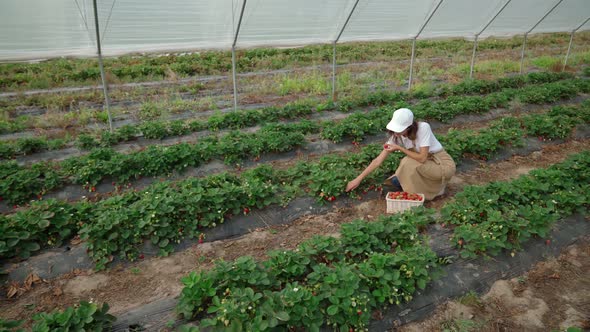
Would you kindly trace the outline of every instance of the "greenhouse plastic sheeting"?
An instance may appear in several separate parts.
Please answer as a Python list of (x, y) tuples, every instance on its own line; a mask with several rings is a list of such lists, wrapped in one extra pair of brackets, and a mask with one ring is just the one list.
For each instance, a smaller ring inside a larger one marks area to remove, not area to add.
[[(154, 52), (208, 49), (231, 49), (235, 39), (237, 48), (268, 46), (295, 46), (334, 42), (340, 31), (344, 31), (339, 41), (398, 40), (415, 38), (431, 14), (431, 19), (417, 38), (461, 37), (471, 39), (498, 13), (508, 0), (445, 0), (438, 6), (440, 0), (360, 0), (355, 8), (356, 0), (248, 0), (244, 6), (244, 0), (98, 0), (98, 12), (103, 54), (116, 55), (137, 52)], [(30, 59), (63, 56), (94, 56), (96, 49), (92, 0), (1, 0), (0, 5), (0, 60)], [(560, 0), (511, 0), (481, 35), (482, 38), (493, 36), (508, 36), (526, 33), (557, 4)], [(554, 10), (536, 26), (532, 33), (549, 32), (570, 32), (584, 22), (590, 15), (590, 0), (562, 0)], [(590, 29), (590, 23), (586, 23), (580, 30)], [(242, 7), (244, 9), (241, 25), (239, 25)]]

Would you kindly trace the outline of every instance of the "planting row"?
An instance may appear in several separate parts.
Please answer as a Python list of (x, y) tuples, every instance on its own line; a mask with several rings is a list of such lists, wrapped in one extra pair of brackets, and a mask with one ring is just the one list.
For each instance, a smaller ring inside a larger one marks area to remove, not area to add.
[(269, 252), (267, 261), (259, 262), (248, 256), (241, 257), (232, 262), (219, 261), (211, 270), (192, 273), (181, 280), (184, 285), (177, 309), (185, 318), (202, 318), (205, 313), (208, 318), (201, 320), (201, 327), (213, 326), (217, 329), (241, 331), (290, 330), (303, 329), (317, 332), (323, 324), (345, 331), (350, 329), (359, 330), (366, 328), (374, 309), (411, 300), (416, 290), (425, 288), (432, 278), (432, 271), (437, 267), (437, 257), (420, 235), (417, 227), (430, 223), (431, 213), (421, 209), (394, 216), (383, 216), (371, 224), (361, 219), (342, 226), (340, 237), (316, 236), (302, 243), (294, 250)]
[[(0, 196), (13, 204), (20, 204), (69, 183), (84, 185), (91, 191), (96, 184), (109, 177), (118, 183), (125, 183), (143, 176), (157, 176), (198, 166), (214, 158), (224, 159), (227, 164), (235, 164), (247, 158), (257, 159), (262, 153), (288, 151), (305, 143), (305, 134), (321, 131), (323, 137), (337, 141), (349, 136), (359, 141), (363, 136), (380, 132), (387, 122), (393, 109), (386, 107), (367, 113), (358, 113), (340, 122), (329, 121), (318, 124), (305, 120), (298, 123), (267, 125), (257, 132), (249, 134), (236, 131), (219, 137), (212, 135), (204, 138), (196, 144), (182, 143), (167, 147), (151, 146), (144, 150), (128, 154), (119, 153), (107, 148), (95, 149), (88, 155), (81, 157), (73, 157), (59, 163), (39, 163), (28, 167), (20, 166), (14, 161), (0, 163)], [(477, 112), (506, 104), (511, 97), (517, 96), (530, 103), (553, 102), (560, 99), (574, 96), (578, 93), (590, 91), (590, 81), (577, 79), (568, 81), (549, 83), (520, 90), (509, 90), (503, 93), (482, 97), (464, 97), (460, 100), (446, 100), (431, 104), (417, 105), (416, 111), (421, 117), (430, 118), (439, 117), (443, 112), (448, 117), (462, 113)], [(407, 106), (404, 101), (394, 107)]]
[[(469, 186), (443, 207), (440, 219), (436, 220), (432, 210), (419, 208), (391, 216), (381, 216), (374, 222), (359, 220), (342, 225), (340, 237), (316, 236), (301, 243), (296, 250), (269, 251), (267, 260), (259, 262), (248, 256), (241, 257), (232, 262), (218, 261), (211, 270), (191, 273), (181, 280), (184, 285), (176, 311), (188, 319), (200, 319), (200, 327), (212, 327), (216, 330), (296, 330), (300, 328), (316, 332), (324, 325), (343, 331), (365, 330), (373, 312), (386, 306), (411, 301), (416, 290), (424, 288), (434, 278), (440, 261), (417, 230), (433, 222), (456, 224), (455, 233), (451, 240), (458, 245), (462, 256), (469, 257), (486, 252), (497, 255), (501, 249), (513, 250), (532, 236), (544, 237), (557, 217), (569, 215), (578, 210), (587, 213), (590, 202), (590, 195), (584, 187), (590, 180), (590, 152), (583, 152), (560, 163), (508, 182), (497, 182), (482, 186)], [(66, 327), (73, 329), (108, 329), (115, 318), (107, 314), (108, 307), (82, 302), (79, 306), (50, 314), (42, 313), (34, 317), (33, 331), (48, 331), (53, 328)], [(20, 322), (0, 320), (0, 328), (9, 331), (16, 331)], [(197, 326), (181, 326), (180, 331), (200, 331)]]
[[(258, 263), (249, 257), (240, 257), (231, 263), (220, 261), (212, 270), (193, 273), (182, 279), (184, 286), (177, 308), (186, 318), (201, 318), (200, 327), (212, 326), (221, 330), (296, 330), (300, 328), (317, 332), (325, 324), (341, 331), (362, 330), (366, 327), (373, 311), (388, 305), (411, 300), (416, 289), (423, 289), (433, 277), (432, 273), (437, 262), (436, 256), (417, 232), (417, 226), (424, 226), (432, 220), (432, 211), (418, 209), (400, 215), (381, 217), (377, 221), (368, 223), (362, 220), (342, 225), (340, 238), (318, 236), (300, 244), (295, 251), (270, 251), (268, 260)], [(452, 222), (466, 213), (471, 224), (456, 228), (454, 237), (466, 236), (461, 253), (468, 257), (484, 251), (479, 245), (491, 237), (496, 246), (490, 245), (486, 249), (496, 255), (502, 248), (513, 249), (532, 236), (544, 237), (559, 215), (569, 215), (576, 209), (587, 211), (590, 201), (587, 185), (590, 180), (590, 152), (584, 152), (546, 170), (540, 170), (511, 182), (496, 183), (462, 192), (457, 200), (444, 206), (442, 222)], [(500, 232), (491, 233), (491, 228), (500, 228)], [(563, 195), (566, 188), (574, 192)], [(486, 205), (484, 210), (471, 209)], [(507, 199), (515, 194), (516, 200)], [(583, 192), (584, 196), (572, 199)], [(500, 194), (493, 197), (489, 193)]]
[[(117, 80), (125, 82), (134, 81), (161, 80), (170, 76), (181, 77), (225, 74), (231, 71), (231, 51), (207, 51), (183, 55), (149, 56), (144, 57), (128, 56), (105, 59), (105, 70)], [(84, 84), (95, 84), (100, 78), (100, 72), (95, 59), (56, 59), (33, 64), (0, 64), (0, 90), (43, 89), (60, 86), (68, 86)], [(332, 45), (313, 45), (301, 48), (287, 49), (256, 48), (237, 51), (236, 67), (239, 72), (248, 71), (267, 70), (316, 65), (320, 63), (329, 63), (332, 59)], [(381, 42), (342, 44), (337, 45), (338, 63), (345, 63), (373, 61), (390, 61), (394, 59), (408, 59), (410, 52), (410, 45), (405, 40), (395, 42)], [(461, 39), (431, 41), (419, 40), (417, 45), (420, 57), (445, 56), (462, 52), (469, 53), (473, 44)], [(507, 50), (519, 48), (522, 43), (521, 37), (510, 39), (484, 39), (477, 45), (480, 50)], [(528, 41), (529, 47), (564, 45), (563, 33), (550, 35), (532, 36)], [(585, 32), (579, 32), (575, 37), (587, 39)]]
[[(238, 129), (259, 124), (298, 118), (312, 114), (314, 108), (317, 112), (332, 110), (349, 111), (355, 108), (367, 106), (377, 106), (396, 103), (414, 98), (423, 99), (434, 96), (444, 97), (471, 94), (486, 94), (505, 89), (521, 88), (530, 85), (554, 82), (573, 77), (569, 73), (532, 73), (527, 75), (500, 79), (492, 81), (478, 80), (468, 80), (456, 85), (443, 85), (435, 90), (410, 93), (404, 92), (379, 92), (343, 100), (336, 106), (332, 101), (318, 105), (308, 102), (296, 103), (281, 107), (271, 107), (255, 110), (245, 110), (210, 116), (206, 121), (196, 120), (187, 121), (179, 120), (167, 122), (150, 121), (137, 125), (126, 125), (111, 132), (103, 131), (99, 134), (80, 134), (76, 139), (75, 145), (81, 149), (90, 149), (98, 147), (107, 147), (118, 143), (136, 139), (140, 135), (148, 139), (162, 139), (167, 137), (183, 135), (206, 129), (213, 131), (217, 131), (221, 129)], [(66, 139), (55, 139), (49, 140), (45, 137), (34, 137), (0, 142), (0, 158), (10, 158), (20, 155), (25, 155), (42, 151), (60, 149), (68, 143)], [(444, 108), (453, 103), (461, 103), (463, 99), (459, 98), (445, 104), (439, 105), (430, 103), (429, 107), (440, 108)], [(422, 109), (428, 108), (427, 103), (417, 105)], [(425, 110), (427, 116), (429, 111)]]
[[(484, 96), (452, 96), (444, 100), (436, 102), (424, 100), (414, 105), (410, 106), (416, 117), (420, 119), (433, 119), (443, 122), (447, 122), (458, 115), (483, 113), (495, 108), (508, 108), (512, 100), (525, 104), (547, 104), (573, 97), (580, 93), (590, 92), (590, 81), (578, 79), (557, 82), (518, 88), (508, 88), (501, 91)], [(335, 125), (324, 127), (321, 133), (323, 138), (338, 142), (346, 138), (351, 138), (355, 141), (361, 141), (364, 136), (380, 133), (390, 119), (389, 114), (377, 110), (364, 113), (360, 112), (353, 114)], [(400, 103), (395, 106), (407, 106)]]
[(129, 154), (119, 153), (109, 148), (94, 149), (88, 156), (73, 157), (58, 163), (36, 163), (29, 167), (20, 166), (14, 161), (0, 163), (0, 196), (9, 202), (19, 204), (35, 196), (39, 198), (47, 192), (71, 183), (84, 185), (89, 191), (94, 191), (94, 186), (104, 179), (110, 177), (118, 183), (126, 183), (143, 176), (154, 176), (170, 174), (175, 171), (182, 171), (189, 167), (197, 167), (215, 158), (223, 159), (227, 164), (234, 164), (246, 158), (256, 158), (263, 153), (289, 151), (305, 143), (305, 134), (317, 130), (317, 125), (309, 121), (303, 121), (291, 125), (272, 124), (264, 127), (256, 133), (232, 132), (221, 137), (211, 136), (205, 137), (195, 144), (183, 143), (171, 146), (150, 146), (140, 151)]
[(469, 186), (455, 196), (454, 202), (446, 205), (442, 210), (443, 222), (457, 225), (454, 230), (452, 242), (460, 249), (462, 257), (472, 257), (484, 253), (495, 255), (504, 249), (511, 250), (519, 249), (521, 243), (532, 237), (545, 237), (555, 221), (564, 216), (568, 216), (576, 212), (587, 214), (590, 206), (590, 192), (587, 187), (590, 182), (590, 152), (584, 152), (564, 162), (545, 169), (532, 171), (527, 175), (510, 182), (494, 182), (484, 186)]
[[(356, 176), (382, 149), (381, 144), (373, 144), (362, 148), (359, 153), (345, 156), (335, 155), (324, 156), (316, 163), (301, 162), (288, 169), (275, 169), (267, 164), (244, 172), (239, 176), (225, 173), (202, 178), (193, 178), (176, 182), (163, 182), (152, 185), (140, 192), (131, 191), (96, 202), (84, 200), (71, 204), (55, 200), (34, 201), (28, 208), (19, 209), (13, 214), (0, 216), (0, 257), (12, 257), (17, 255), (25, 258), (42, 247), (58, 245), (76, 233), (86, 240), (90, 256), (95, 260), (97, 269), (102, 268), (116, 256), (133, 260), (140, 255), (138, 248), (147, 239), (160, 248), (160, 254), (165, 255), (173, 250), (173, 245), (185, 237), (200, 238), (203, 227), (214, 227), (232, 215), (240, 213), (248, 214), (252, 208), (262, 208), (275, 203), (286, 205), (293, 197), (308, 194), (314, 196), (321, 202), (333, 201), (341, 194), (348, 181)], [(568, 122), (570, 131), (574, 124), (590, 119), (590, 103), (586, 103), (581, 107), (557, 107), (548, 114), (536, 115), (520, 119), (505, 118), (478, 132), (468, 131), (455, 131), (440, 138), (448, 152), (459, 162), (465, 154), (489, 157), (502, 146), (519, 144), (525, 131), (530, 130), (535, 137), (542, 134), (527, 127), (529, 122), (536, 124), (541, 122), (561, 126)], [(350, 194), (356, 198), (361, 191), (374, 190), (386, 173), (396, 169), (402, 154), (393, 154), (380, 169), (374, 172), (357, 191)], [(561, 114), (569, 114), (572, 118), (567, 118)]]
[[(74, 307), (69, 307), (62, 311), (54, 311), (50, 313), (41, 312), (33, 317), (33, 325), (31, 329), (32, 332), (70, 331), (109, 331), (116, 320), (114, 316), (108, 314), (109, 306), (105, 303), (101, 306), (94, 303), (82, 301)], [(24, 322), (20, 321), (8, 321), (0, 318), (0, 331), (5, 332), (24, 332), (25, 330), (18, 327)]]

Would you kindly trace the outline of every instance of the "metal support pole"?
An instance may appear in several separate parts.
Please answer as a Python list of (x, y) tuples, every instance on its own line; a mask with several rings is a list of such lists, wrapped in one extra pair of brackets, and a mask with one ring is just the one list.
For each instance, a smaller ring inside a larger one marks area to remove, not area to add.
[(334, 42), (333, 45), (333, 55), (332, 74), (332, 101), (334, 101), (336, 100), (335, 96), (336, 80), (336, 42)]
[(432, 18), (440, 6), (442, 4), (443, 0), (439, 0), (439, 1), (434, 9), (430, 14), (426, 20), (424, 22), (415, 36), (414, 35), (412, 46), (412, 53), (410, 67), (410, 75), (408, 85), (408, 90), (412, 89), (411, 88), (413, 76), (413, 66), (415, 55), (415, 48), (416, 40), (425, 28)]
[(103, 91), (105, 98), (105, 102), (106, 110), (108, 118), (109, 125), (109, 129), (112, 133), (113, 130), (111, 113), (110, 112), (110, 99), (109, 99), (107, 83), (104, 68), (101, 49), (100, 34), (98, 18), (97, 7), (97, 1), (93, 0), (94, 15), (95, 21), (96, 38), (97, 44), (97, 50), (99, 66), (100, 71), (101, 75), (101, 79), (103, 84)]
[(470, 73), (469, 78), (471, 79), (473, 75), (474, 65), (475, 58), (476, 54), (476, 51), (478, 43), (478, 35), (475, 36), (475, 37), (473, 49), (471, 62), (470, 69)]
[(234, 111), (238, 110), (237, 109), (237, 88), (236, 69), (236, 64), (235, 47), (232, 46), (232, 75), (233, 87), (234, 107)]
[(236, 65), (236, 61), (235, 48), (237, 41), (242, 21), (245, 7), (246, 5), (246, 0), (243, 0), (243, 2), (238, 23), (238, 24), (232, 45), (232, 73), (233, 81), (234, 107), (234, 111), (238, 110), (237, 109), (237, 90)]
[(412, 49), (411, 56), (410, 69), (408, 87), (408, 91), (411, 90), (412, 81), (413, 77), (413, 67), (415, 55), (415, 50), (416, 38), (414, 38), (412, 42)]
[(528, 34), (532, 32), (549, 14), (563, 2), (563, 0), (559, 0), (539, 21), (530, 29), (524, 34), (523, 48), (522, 49), (520, 67), (519, 73), (522, 74), (525, 51), (526, 43)]
[(563, 69), (562, 67), (562, 72), (565, 71), (565, 70), (567, 63), (573, 41), (574, 36), (575, 32), (576, 31), (572, 31), (571, 34), (569, 43), (566, 55), (564, 60)]
[(522, 74), (523, 69), (523, 65), (525, 52), (526, 43), (528, 34), (526, 33), (525, 33), (523, 42), (521, 54), (521, 58), (520, 65), (519, 74)]
[(474, 46), (473, 51), (471, 64), (470, 69), (470, 80), (472, 77), (473, 72), (474, 68), (474, 65), (478, 40), (479, 37), (500, 14), (507, 6), (512, 0), (507, 0), (507, 1), (499, 10), (486, 24), (479, 32), (475, 34)]
[(337, 36), (333, 42), (333, 63), (332, 84), (332, 100), (335, 101), (335, 91), (336, 83), (335, 79), (336, 75), (336, 44), (340, 38), (358, 4), (359, 0), (356, 0), (356, 1), (347, 18), (345, 22), (339, 32)]
[(590, 17), (588, 18), (576, 28), (573, 30), (572, 30), (569, 43), (567, 52), (565, 57), (563, 66), (562, 71), (566, 71), (565, 70), (573, 42), (574, 35), (577, 30), (578, 30), (590, 20)]

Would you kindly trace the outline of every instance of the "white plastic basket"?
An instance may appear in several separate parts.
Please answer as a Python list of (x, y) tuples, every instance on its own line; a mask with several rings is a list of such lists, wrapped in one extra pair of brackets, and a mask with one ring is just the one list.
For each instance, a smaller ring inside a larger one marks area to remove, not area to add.
[(398, 213), (406, 210), (412, 207), (422, 206), (426, 197), (422, 194), (417, 194), (422, 197), (422, 201), (409, 200), (397, 199), (393, 199), (389, 198), (390, 191), (386, 196), (387, 209), (386, 210), (387, 213)]

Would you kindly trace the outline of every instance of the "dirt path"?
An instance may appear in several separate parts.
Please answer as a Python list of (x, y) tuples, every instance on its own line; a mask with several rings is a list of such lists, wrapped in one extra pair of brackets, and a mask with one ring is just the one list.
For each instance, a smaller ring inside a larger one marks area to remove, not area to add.
[[(30, 282), (30, 287), (19, 285), (22, 291), (27, 288), (31, 289), (11, 299), (1, 298), (0, 303), (0, 317), (11, 319), (28, 319), (36, 312), (47, 311), (75, 304), (81, 300), (90, 300), (109, 303), (112, 313), (117, 315), (156, 300), (175, 297), (183, 289), (179, 279), (191, 271), (209, 267), (215, 259), (231, 260), (240, 256), (251, 255), (258, 259), (263, 259), (267, 251), (272, 249), (295, 248), (298, 244), (314, 235), (338, 234), (340, 225), (355, 219), (371, 220), (385, 212), (385, 205), (382, 200), (374, 199), (350, 207), (335, 209), (327, 214), (306, 216), (297, 220), (290, 225), (257, 230), (238, 238), (202, 244), (164, 258), (147, 259), (128, 267), (117, 266), (100, 273), (89, 271), (74, 271), (68, 275), (49, 281)], [(535, 168), (545, 167), (563, 160), (569, 155), (590, 149), (590, 140), (572, 141), (565, 144), (544, 147), (542, 151), (535, 152), (528, 156), (513, 157), (506, 161), (493, 164), (483, 163), (473, 170), (456, 175), (449, 185), (447, 194), (443, 197), (427, 203), (428, 207), (439, 208), (465, 185), (485, 183), (496, 180), (507, 180), (526, 173)]]
[(537, 264), (527, 274), (508, 280), (497, 280), (486, 295), (480, 296), (475, 293), (469, 293), (458, 299), (447, 302), (437, 308), (436, 312), (423, 321), (409, 324), (390, 331), (408, 332), (431, 331), (518, 331), (563, 331), (573, 326), (585, 330), (590, 329), (590, 274), (590, 236), (577, 240), (577, 243), (565, 249), (559, 256)]

